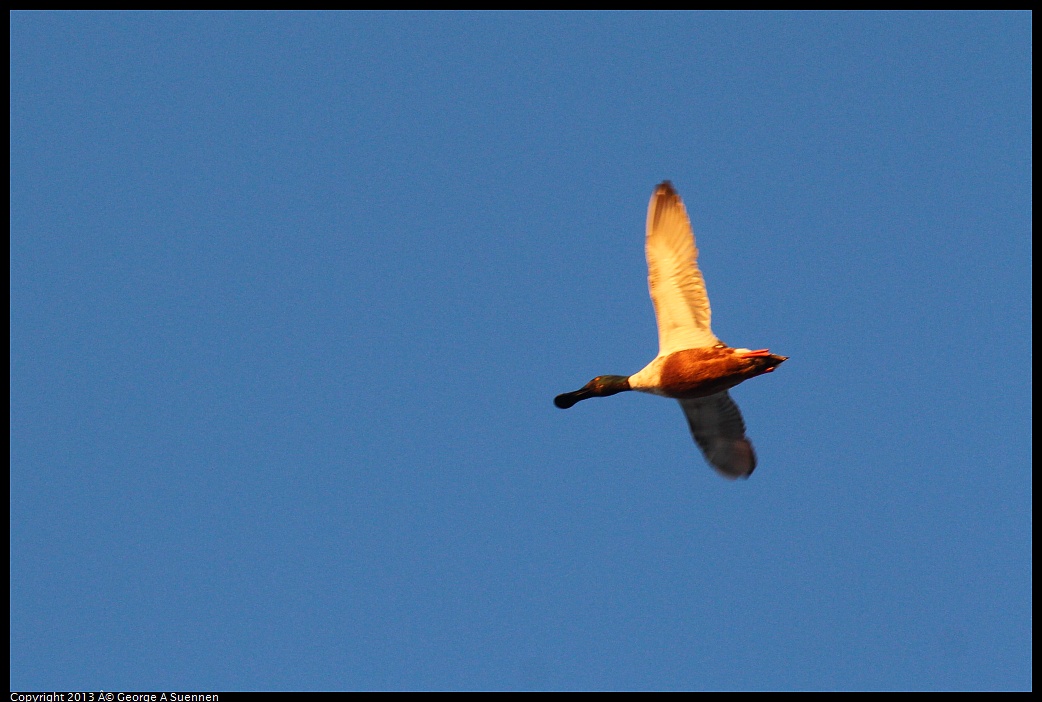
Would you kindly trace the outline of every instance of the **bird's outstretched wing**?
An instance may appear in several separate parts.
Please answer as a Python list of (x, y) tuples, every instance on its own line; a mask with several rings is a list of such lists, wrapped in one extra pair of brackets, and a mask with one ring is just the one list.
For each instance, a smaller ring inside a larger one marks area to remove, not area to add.
[(664, 181), (656, 189), (650, 201), (647, 221), (646, 252), (649, 274), (649, 287), (657, 318), (661, 357), (684, 349), (710, 347), (720, 342), (710, 329), (710, 306), (702, 274), (697, 265), (697, 251), (690, 222), (681, 199), (669, 181)]
[(709, 464), (723, 476), (730, 479), (747, 478), (753, 471), (756, 465), (756, 457), (751, 443), (745, 435), (745, 425), (739, 409), (728, 393), (724, 391), (707, 397), (679, 400), (688, 422), (693, 437)]

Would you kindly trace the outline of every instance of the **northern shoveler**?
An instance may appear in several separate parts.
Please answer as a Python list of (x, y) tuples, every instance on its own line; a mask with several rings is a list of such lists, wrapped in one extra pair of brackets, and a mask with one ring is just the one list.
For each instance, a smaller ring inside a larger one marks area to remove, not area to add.
[(710, 329), (710, 306), (702, 274), (697, 265), (697, 251), (690, 222), (681, 199), (669, 181), (665, 181), (656, 188), (649, 205), (646, 235), (646, 254), (649, 271), (649, 287), (656, 313), (660, 345), (658, 356), (642, 370), (631, 376), (604, 375), (596, 377), (579, 390), (559, 395), (553, 401), (558, 408), (567, 409), (584, 399), (607, 396), (632, 390), (678, 399), (687, 419), (693, 437), (709, 464), (723, 476), (732, 479), (749, 477), (756, 465), (756, 457), (739, 410), (727, 390), (750, 378), (772, 371), (788, 357), (771, 354), (768, 349), (731, 348), (719, 340)]

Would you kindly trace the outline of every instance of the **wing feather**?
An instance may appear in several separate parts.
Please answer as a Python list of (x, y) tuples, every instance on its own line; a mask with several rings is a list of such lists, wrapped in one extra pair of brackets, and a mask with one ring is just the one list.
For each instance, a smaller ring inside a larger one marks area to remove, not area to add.
[(724, 391), (707, 397), (679, 400), (688, 422), (693, 437), (708, 463), (723, 476), (730, 479), (747, 478), (756, 467), (756, 457), (751, 443), (745, 435), (745, 424), (739, 409), (728, 393)]
[(697, 265), (697, 250), (691, 225), (683, 203), (670, 182), (666, 181), (657, 187), (650, 201), (647, 220), (646, 253), (649, 272), (649, 287), (656, 313), (660, 343), (659, 355), (664, 356), (679, 350), (712, 346), (720, 342), (710, 329), (710, 306), (703, 277)]

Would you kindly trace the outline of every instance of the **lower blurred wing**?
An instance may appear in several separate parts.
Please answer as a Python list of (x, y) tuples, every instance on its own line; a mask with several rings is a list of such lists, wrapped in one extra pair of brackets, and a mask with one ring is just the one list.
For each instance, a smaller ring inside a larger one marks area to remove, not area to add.
[(679, 400), (688, 422), (693, 437), (708, 463), (723, 476), (730, 479), (747, 478), (756, 467), (756, 457), (751, 443), (745, 435), (745, 425), (739, 409), (728, 393), (724, 391), (704, 398), (686, 399)]

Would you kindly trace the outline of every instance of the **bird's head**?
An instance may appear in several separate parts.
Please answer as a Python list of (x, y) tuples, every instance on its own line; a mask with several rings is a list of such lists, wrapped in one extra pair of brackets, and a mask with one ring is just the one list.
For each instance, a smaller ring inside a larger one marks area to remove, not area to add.
[(563, 409), (570, 408), (579, 401), (593, 397), (603, 397), (612, 395), (631, 389), (627, 376), (609, 375), (595, 377), (582, 388), (576, 391), (559, 395), (555, 398), (554, 402), (557, 407)]

